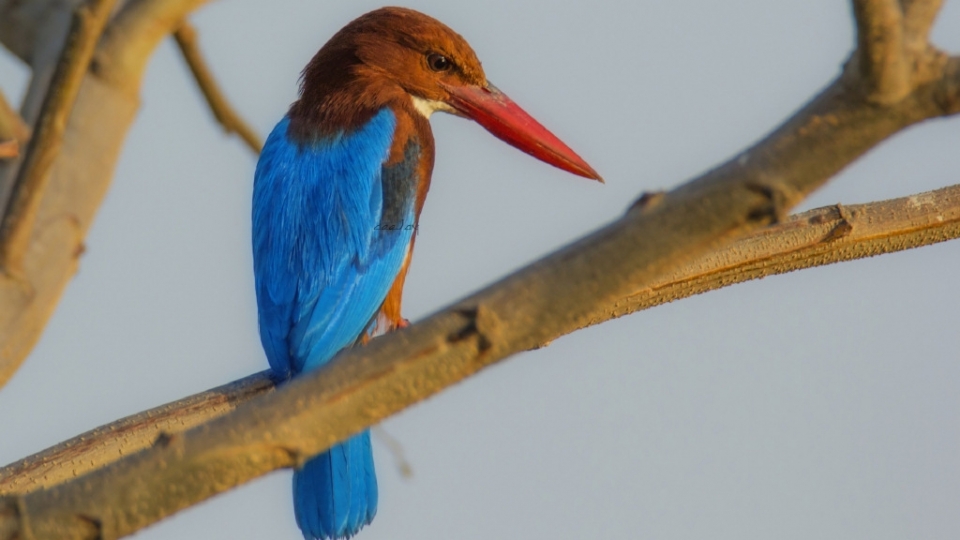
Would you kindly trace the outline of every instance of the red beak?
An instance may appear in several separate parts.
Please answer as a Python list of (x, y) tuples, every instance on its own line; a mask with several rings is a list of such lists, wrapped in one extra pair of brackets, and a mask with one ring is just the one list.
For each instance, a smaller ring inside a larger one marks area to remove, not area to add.
[(448, 104), (465, 116), (475, 121), (497, 137), (511, 145), (547, 163), (577, 175), (603, 182), (602, 178), (578, 155), (493, 85), (488, 83), (486, 87), (443, 85), (451, 96)]

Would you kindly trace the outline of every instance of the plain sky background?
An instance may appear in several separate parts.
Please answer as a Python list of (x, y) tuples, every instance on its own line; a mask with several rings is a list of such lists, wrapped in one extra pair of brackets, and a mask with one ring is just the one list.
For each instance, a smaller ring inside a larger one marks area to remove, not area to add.
[[(960, 244), (948, 244), (764, 279), (666, 305), (564, 337), (543, 350), (521, 354), (389, 420), (384, 427), (402, 442), (415, 474), (402, 480), (382, 443), (375, 446), (381, 489), (379, 516), (359, 539), (715, 538), (848, 539), (955, 538), (960, 526), (960, 332), (958, 328)], [(473, 44), (491, 80), (585, 157), (608, 181), (603, 187), (543, 165), (460, 119), (436, 114), (437, 163), (405, 296), (405, 314), (417, 319), (614, 219), (643, 191), (672, 187), (733, 155), (769, 131), (835, 77), (854, 44), (849, 2), (828, 0), (466, 2), (424, 1), (407, 4), (449, 24)], [(250, 196), (255, 157), (214, 123), (170, 39), (155, 54), (144, 85), (142, 110), (125, 147), (112, 187), (93, 227), (81, 266), (33, 355), (0, 394), (0, 463), (8, 463), (103, 423), (231, 381), (267, 367), (257, 336), (249, 241)], [(193, 16), (213, 70), (236, 106), (264, 136), (295, 98), (299, 71), (338, 28), (380, 3), (234, 0), (213, 3)], [(960, 118), (917, 126), (878, 147), (810, 199), (803, 208), (895, 198), (960, 181)], [(141, 540), (298, 539), (291, 506), (289, 471), (279, 471), (140, 532)], [(937, 45), (960, 53), (960, 1), (948, 0), (933, 34)], [(6, 53), (0, 55), (0, 87), (16, 100), (28, 73)]]

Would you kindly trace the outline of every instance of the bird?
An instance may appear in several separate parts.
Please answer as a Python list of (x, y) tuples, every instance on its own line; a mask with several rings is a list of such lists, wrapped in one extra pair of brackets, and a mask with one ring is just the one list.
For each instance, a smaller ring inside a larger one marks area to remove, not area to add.
[[(361, 345), (374, 337), (409, 325), (400, 310), (404, 284), (434, 164), (434, 140), (429, 122), (432, 112), (443, 112), (471, 119), (505, 142), (545, 162), (579, 176), (603, 182), (600, 176), (580, 157), (487, 80), (477, 56), (464, 38), (437, 20), (412, 9), (389, 7), (368, 12), (344, 26), (314, 55), (301, 74), (299, 96), (271, 132), (260, 155), (254, 175), (252, 233), (255, 284), (261, 342), (275, 378), (282, 381), (327, 364), (340, 350)], [(312, 458), (293, 473), (294, 516), (306, 540), (348, 539), (373, 520), (377, 510), (378, 492), (369, 431), (364, 431)]]

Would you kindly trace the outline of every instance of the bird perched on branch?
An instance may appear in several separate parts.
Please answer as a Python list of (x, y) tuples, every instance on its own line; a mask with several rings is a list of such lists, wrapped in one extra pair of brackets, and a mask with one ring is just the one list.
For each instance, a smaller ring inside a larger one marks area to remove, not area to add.
[[(437, 110), (473, 119), (501, 139), (543, 161), (580, 176), (601, 180), (588, 164), (487, 81), (478, 58), (464, 39), (440, 22), (410, 9), (384, 8), (366, 14), (348, 24), (320, 49), (302, 73), (300, 96), (270, 134), (257, 165), (253, 199), (253, 254), (261, 340), (273, 371), (283, 379), (320, 367), (343, 349), (406, 324), (400, 313), (402, 289), (413, 247), (418, 220), (430, 183), (434, 160), (434, 142), (428, 119)], [(348, 538), (373, 519), (377, 508), (377, 486), (368, 432), (363, 432), (313, 458), (294, 474), (294, 504), (297, 522), (306, 539)]]

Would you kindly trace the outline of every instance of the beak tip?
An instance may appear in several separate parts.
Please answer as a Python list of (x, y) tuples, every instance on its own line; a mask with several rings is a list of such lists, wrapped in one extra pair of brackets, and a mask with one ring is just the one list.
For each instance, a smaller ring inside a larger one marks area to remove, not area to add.
[(570, 172), (587, 179), (596, 181), (603, 185), (607, 182), (591, 167), (581, 160), (581, 164), (574, 169), (566, 169)]
[(593, 180), (601, 184), (606, 184), (605, 180), (597, 173), (595, 171), (589, 170), (591, 171), (579, 173), (578, 175), (589, 180)]

